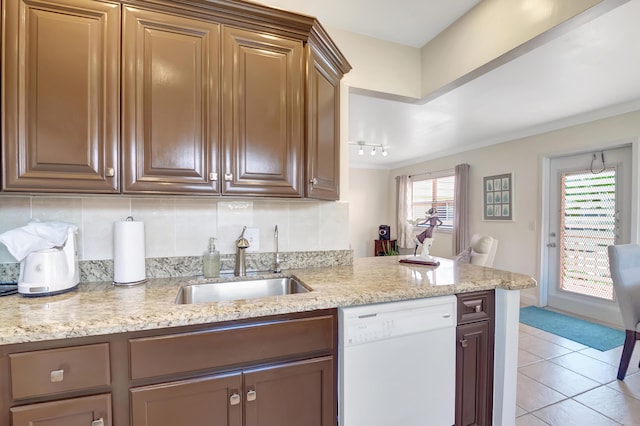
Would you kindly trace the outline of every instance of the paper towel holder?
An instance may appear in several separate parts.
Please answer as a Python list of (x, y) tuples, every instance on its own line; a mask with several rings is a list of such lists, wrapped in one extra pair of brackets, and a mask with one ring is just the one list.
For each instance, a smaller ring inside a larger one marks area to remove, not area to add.
[[(138, 270), (134, 274), (135, 278), (131, 280), (117, 280), (117, 278), (122, 278), (122, 272), (120, 277), (116, 276), (118, 275), (116, 263), (119, 261), (120, 257), (115, 250), (117, 250), (115, 241), (117, 238), (117, 234), (114, 230), (114, 277), (113, 284), (116, 286), (133, 286), (147, 282), (144, 249), (144, 228), (142, 228), (142, 263), (134, 267)], [(134, 222), (133, 216), (128, 216), (124, 222), (129, 223)], [(125, 258), (129, 258), (131, 253), (127, 253), (127, 256), (124, 256)]]

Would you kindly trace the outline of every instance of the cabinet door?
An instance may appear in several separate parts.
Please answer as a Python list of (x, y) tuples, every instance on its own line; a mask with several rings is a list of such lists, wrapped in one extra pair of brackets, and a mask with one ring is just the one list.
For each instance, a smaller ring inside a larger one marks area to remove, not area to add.
[(337, 417), (337, 397), (334, 391), (334, 364), (333, 357), (325, 357), (267, 368), (260, 368), (245, 371), (245, 406), (246, 426), (335, 426)]
[(456, 379), (456, 411), (455, 422), (456, 426), (468, 426), (472, 425), (483, 426), (491, 426), (492, 385), (493, 358), (489, 355), (492, 348), (490, 342), (490, 321), (481, 321), (457, 327)]
[(122, 109), (123, 131), (123, 192), (166, 193), (214, 193), (218, 191), (219, 87), (219, 25), (125, 6), (123, 12), (123, 100)]
[(223, 194), (268, 195), (291, 197), (302, 196), (302, 143), (303, 139), (302, 66), (302, 44), (298, 41), (277, 38), (270, 35), (225, 27), (223, 31), (223, 111), (224, 173)]
[(242, 401), (241, 392), (242, 378), (241, 373), (228, 375), (222, 375), (142, 387), (131, 389), (131, 398), (132, 426), (175, 426), (179, 425), (200, 426), (242, 426)]
[(306, 185), (308, 197), (327, 200), (339, 200), (340, 160), (340, 76), (313, 48), (309, 47), (309, 55), (307, 81), (307, 149)]
[(12, 425), (15, 426), (112, 426), (111, 413), (111, 396), (108, 394), (29, 405), (25, 406), (11, 408)]
[(117, 3), (87, 0), (12, 0), (2, 2), (2, 10), (5, 39), (2, 75), (4, 94), (2, 109), (3, 121), (3, 189), (11, 191), (29, 191), (118, 192), (119, 125), (120, 7)]

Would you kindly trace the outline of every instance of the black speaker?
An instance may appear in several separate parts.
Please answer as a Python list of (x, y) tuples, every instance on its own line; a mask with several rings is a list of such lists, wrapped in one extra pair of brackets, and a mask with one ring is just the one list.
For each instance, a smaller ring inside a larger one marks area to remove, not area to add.
[(388, 225), (380, 225), (379, 228), (379, 240), (390, 240), (390, 226)]

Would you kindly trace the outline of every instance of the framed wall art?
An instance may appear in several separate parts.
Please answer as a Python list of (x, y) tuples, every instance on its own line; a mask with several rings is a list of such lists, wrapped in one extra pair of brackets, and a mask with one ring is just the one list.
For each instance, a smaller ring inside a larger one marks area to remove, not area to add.
[(508, 173), (499, 175), (489, 176), (483, 178), (483, 189), (484, 198), (483, 220), (513, 220), (513, 173)]

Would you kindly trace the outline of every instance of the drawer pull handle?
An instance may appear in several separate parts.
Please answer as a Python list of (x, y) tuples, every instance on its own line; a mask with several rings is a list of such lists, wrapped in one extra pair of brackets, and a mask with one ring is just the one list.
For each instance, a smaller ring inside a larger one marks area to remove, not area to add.
[(479, 304), (475, 306), (475, 312), (478, 313), (482, 312), (482, 306)]
[(224, 177), (225, 181), (232, 181), (233, 179), (233, 174), (229, 173), (225, 173)]
[(209, 180), (213, 181), (217, 181), (218, 179), (218, 174), (215, 172), (211, 172), (209, 175)]
[(91, 426), (104, 426), (104, 422), (103, 418), (100, 418), (100, 419), (92, 421)]
[(64, 379), (64, 371), (65, 370), (61, 369), (59, 370), (55, 370), (50, 372), (50, 381), (53, 383), (58, 382), (62, 382)]
[(463, 340), (460, 340), (461, 347), (463, 348), (467, 348), (468, 344), (467, 340), (465, 339), (461, 339)]
[(252, 401), (256, 400), (257, 396), (256, 392), (255, 390), (251, 390), (247, 392), (247, 401)]
[(235, 393), (230, 396), (230, 405), (232, 405), (232, 406), (240, 404), (241, 400), (240, 395), (237, 393)]

